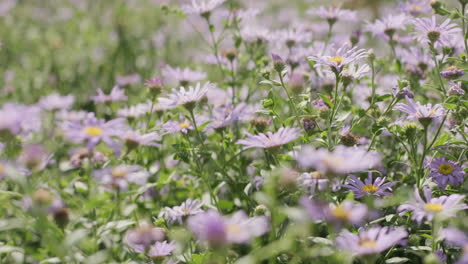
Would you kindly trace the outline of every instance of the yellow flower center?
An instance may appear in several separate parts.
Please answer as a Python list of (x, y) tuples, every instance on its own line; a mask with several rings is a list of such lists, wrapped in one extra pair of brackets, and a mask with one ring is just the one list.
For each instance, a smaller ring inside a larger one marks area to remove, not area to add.
[(5, 166), (4, 165), (0, 163), (0, 174), (4, 173), (5, 171)]
[(437, 112), (433, 109), (432, 108), (429, 112), (430, 115), (432, 115), (436, 113)]
[(439, 174), (440, 173), (446, 175), (448, 175), (452, 173), (454, 169), (454, 167), (452, 165), (448, 164), (443, 164), (438, 167)]
[(421, 6), (412, 4), (412, 5), (409, 6), (409, 8), (411, 11), (418, 12), (422, 10)]
[(430, 212), (437, 213), (443, 210), (443, 206), (441, 204), (433, 203), (427, 203), (424, 207), (425, 210)]
[(84, 128), (84, 131), (91, 136), (99, 136), (104, 132), (103, 129), (100, 128), (95, 126), (88, 126)]
[(111, 173), (112, 177), (117, 178), (123, 178), (127, 175), (127, 171), (123, 168), (122, 168), (116, 167), (118, 168), (114, 168)]
[(370, 193), (374, 193), (378, 191), (379, 190), (378, 186), (372, 185), (374, 184), (370, 184), (368, 185), (364, 185), (362, 188), (363, 191)]
[(368, 239), (369, 238), (364, 238), (359, 241), (359, 245), (364, 248), (375, 248), (377, 244), (378, 243), (374, 240)]
[(349, 218), (349, 213), (342, 208), (342, 206), (338, 206), (335, 208), (331, 210), (332, 215), (339, 219), (344, 220), (348, 220)]
[(190, 125), (191, 124), (187, 122), (183, 122), (179, 124), (179, 127), (183, 129), (188, 128)]
[(237, 224), (228, 224), (227, 227), (227, 231), (228, 233), (232, 233), (236, 234), (240, 232), (241, 230), (240, 226)]
[(342, 64), (342, 63), (344, 59), (344, 57), (342, 56), (334, 56), (330, 58), (329, 61), (331, 62), (335, 62), (339, 65)]

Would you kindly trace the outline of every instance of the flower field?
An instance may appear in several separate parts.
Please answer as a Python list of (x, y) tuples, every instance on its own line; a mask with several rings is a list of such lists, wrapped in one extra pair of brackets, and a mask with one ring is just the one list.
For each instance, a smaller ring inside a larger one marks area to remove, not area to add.
[(466, 173), (468, 169), (468, 83), (465, 74), (468, 70), (468, 0), (256, 0), (122, 0), (104, 1), (82, 0), (42, 1), (0, 0), (0, 264), (102, 263), (151, 264), (373, 264), (409, 263), (420, 264), (468, 264), (468, 207)]

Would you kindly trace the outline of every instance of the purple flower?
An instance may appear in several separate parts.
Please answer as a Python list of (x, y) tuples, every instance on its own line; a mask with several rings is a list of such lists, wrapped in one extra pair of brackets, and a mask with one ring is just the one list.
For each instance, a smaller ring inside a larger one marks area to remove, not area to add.
[(120, 144), (112, 138), (115, 137), (120, 137), (123, 132), (130, 130), (126, 124), (124, 119), (117, 119), (106, 121), (98, 119), (91, 115), (82, 121), (66, 121), (61, 124), (62, 129), (68, 139), (75, 143), (87, 142), (87, 146), (90, 151), (101, 141), (111, 147), (116, 155), (119, 155), (120, 151)]
[(44, 97), (42, 97), (39, 102), (38, 105), (43, 109), (51, 111), (71, 108), (75, 100), (74, 96), (72, 95), (62, 96), (56, 93), (54, 93)]
[(270, 132), (265, 133), (267, 134), (261, 133), (257, 135), (253, 135), (247, 132), (246, 131), (247, 139), (242, 139), (237, 141), (236, 144), (244, 145), (243, 149), (256, 148), (264, 148), (266, 149), (278, 147), (288, 143), (298, 138), (301, 134), (300, 130), (296, 128), (282, 127), (278, 131), (274, 133)]
[(428, 124), (435, 120), (439, 121), (444, 115), (445, 117), (446, 112), (443, 106), (439, 104), (432, 106), (432, 104), (421, 105), (419, 102), (414, 102), (412, 99), (408, 98), (406, 100), (408, 104), (399, 103), (395, 105), (394, 110), (398, 110), (404, 112), (408, 114), (408, 119), (414, 120), (418, 120), (424, 125)]
[(338, 145), (331, 153), (326, 149), (315, 149), (309, 146), (304, 147), (295, 157), (299, 164), (304, 168), (314, 168), (321, 173), (326, 174), (343, 174), (357, 172), (366, 171), (379, 165), (381, 161), (381, 154), (375, 151), (367, 151), (367, 149), (360, 147), (346, 147), (342, 145)]
[(131, 183), (141, 186), (146, 185), (147, 180), (150, 176), (150, 173), (146, 171), (141, 167), (137, 165), (119, 165), (115, 167), (108, 167), (103, 169), (97, 170), (93, 172), (93, 177), (97, 179), (101, 184), (109, 188), (117, 189), (121, 191), (126, 191)]
[(160, 105), (162, 105), (168, 108), (174, 108), (178, 106), (182, 106), (189, 107), (194, 106), (194, 104), (204, 98), (209, 89), (214, 85), (208, 82), (203, 85), (203, 86), (198, 82), (195, 87), (189, 86), (187, 91), (185, 87), (180, 87), (180, 90), (173, 89), (173, 93), (169, 95), (169, 98), (161, 97), (158, 100)]
[(413, 201), (405, 204), (400, 205), (398, 208), (398, 212), (402, 215), (407, 212), (413, 212), (412, 219), (417, 221), (420, 225), (425, 217), (429, 221), (431, 221), (435, 215), (446, 218), (449, 217), (455, 217), (456, 213), (461, 210), (468, 208), (468, 206), (462, 202), (464, 201), (465, 195), (454, 194), (447, 196), (441, 196), (436, 198), (432, 198), (431, 190), (426, 186), (423, 189), (425, 197), (425, 200), (422, 199), (417, 188), (415, 188), (414, 199)]
[(368, 178), (364, 182), (359, 179), (355, 175), (350, 175), (350, 179), (347, 180), (347, 184), (343, 185), (343, 187), (347, 188), (354, 193), (356, 198), (360, 198), (364, 196), (373, 195), (378, 196), (391, 195), (391, 188), (396, 182), (389, 182), (385, 183), (385, 178), (377, 177), (374, 181), (372, 177), (372, 172), (368, 172)]
[(366, 205), (354, 202), (350, 200), (346, 200), (340, 204), (327, 203), (317, 200), (311, 200), (306, 197), (300, 199), (300, 203), (304, 208), (306, 212), (312, 220), (317, 221), (328, 221), (332, 222), (338, 226), (349, 223), (354, 225), (358, 225), (362, 224), (368, 213), (368, 209)]
[(118, 86), (123, 86), (135, 84), (140, 83), (141, 79), (140, 75), (138, 74), (130, 74), (132, 75), (118, 76), (116, 78), (116, 82)]
[(440, 238), (446, 242), (447, 244), (455, 246), (460, 247), (463, 249), (463, 254), (461, 257), (455, 264), (464, 264), (468, 263), (468, 237), (466, 233), (458, 229), (452, 227), (448, 227), (440, 230), (439, 233)]
[(40, 108), (33, 106), (29, 106), (12, 103), (6, 103), (0, 110), (0, 131), (8, 132), (13, 135), (17, 135), (21, 133), (25, 133), (36, 132), (40, 131), (41, 125)]
[(228, 217), (221, 216), (218, 212), (212, 210), (189, 218), (187, 222), (188, 227), (196, 236), (200, 240), (207, 242), (214, 247), (219, 247), (231, 243), (241, 244), (248, 243), (252, 238), (260, 236), (269, 231), (269, 224), (267, 218), (263, 216), (249, 218), (243, 211), (239, 211)]
[(186, 201), (181, 204), (181, 205), (170, 208), (171, 207), (166, 207), (162, 209), (158, 216), (163, 218), (167, 221), (172, 222), (177, 222), (181, 224), (183, 219), (186, 217), (196, 215), (204, 212), (201, 208), (204, 204), (203, 202), (197, 199), (193, 200), (191, 199), (187, 199)]
[(328, 55), (316, 55), (310, 56), (306, 59), (317, 62), (314, 67), (327, 66), (331, 67), (333, 71), (341, 72), (345, 66), (352, 63), (367, 57), (367, 52), (363, 49), (359, 49), (356, 47), (352, 47), (346, 43), (341, 46), (341, 47), (337, 49), (333, 47), (328, 51)]
[(163, 124), (162, 128), (163, 132), (163, 135), (168, 134), (173, 134), (181, 132), (185, 134), (187, 134), (189, 130), (193, 130), (195, 128), (194, 127), (191, 122), (190, 122), (186, 120), (181, 116), (179, 121), (169, 121)]
[(137, 131), (128, 131), (123, 134), (122, 134), (121, 138), (125, 141), (126, 146), (130, 148), (134, 148), (140, 146), (147, 146), (156, 147), (161, 145), (159, 144), (154, 142), (161, 140), (161, 136), (158, 133), (154, 132), (143, 134)]
[(236, 106), (229, 105), (217, 107), (213, 109), (213, 117), (209, 118), (212, 122), (205, 127), (208, 129), (220, 129), (231, 125), (240, 121), (248, 121), (254, 117), (254, 111), (253, 107), (244, 103), (241, 103)]
[(458, 68), (459, 67), (454, 66), (450, 66), (445, 70), (440, 72), (441, 76), (446, 79), (450, 80), (454, 80), (457, 79), (461, 77), (466, 73)]
[(428, 166), (430, 170), (430, 173), (428, 177), (432, 178), (442, 190), (445, 190), (447, 184), (453, 186), (457, 186), (463, 183), (465, 174), (464, 170), (453, 161), (447, 159), (442, 157), (433, 160)]
[(151, 246), (149, 251), (147, 254), (149, 257), (155, 260), (162, 259), (166, 257), (171, 255), (175, 248), (175, 243), (173, 242), (169, 243), (166, 241), (161, 242), (157, 241), (154, 245)]
[(343, 250), (348, 251), (354, 255), (364, 255), (377, 254), (382, 252), (397, 244), (402, 243), (402, 240), (408, 236), (408, 233), (401, 227), (392, 228), (388, 227), (374, 227), (367, 229), (361, 229), (358, 234), (354, 234), (346, 230), (342, 231), (336, 240), (336, 246)]
[(329, 7), (320, 6), (319, 8), (307, 10), (307, 14), (314, 15), (316, 15), (321, 18), (326, 20), (331, 24), (333, 24), (339, 20), (348, 21), (353, 21), (357, 20), (357, 12), (355, 11), (343, 9), (336, 7), (329, 6)]
[(145, 224), (135, 228), (127, 231), (125, 236), (125, 240), (126, 244), (137, 252), (142, 253), (148, 250), (151, 245), (156, 242), (164, 239), (165, 233), (164, 229)]
[(203, 72), (194, 71), (188, 68), (186, 68), (182, 69), (178, 67), (176, 68), (172, 68), (172, 67), (168, 65), (162, 69), (162, 75), (163, 75), (165, 79), (169, 80), (171, 82), (177, 82), (181, 85), (184, 86), (192, 82), (195, 82), (200, 81), (205, 79), (207, 75)]
[(315, 194), (317, 190), (320, 191), (325, 190), (328, 186), (330, 180), (327, 178), (323, 177), (323, 175), (318, 172), (314, 172), (312, 173), (302, 173), (297, 179), (298, 184), (307, 190), (311, 196), (312, 195)]
[(128, 99), (129, 98), (125, 95), (125, 91), (118, 86), (117, 85), (112, 88), (111, 92), (107, 95), (100, 89), (98, 89), (98, 93), (95, 97), (94, 95), (92, 99), (95, 103), (103, 103), (120, 101), (124, 101)]
[(191, 0), (190, 4), (183, 5), (182, 8), (183, 11), (188, 14), (194, 14), (205, 15), (224, 3), (227, 0)]
[[(148, 102), (135, 105), (123, 108), (118, 110), (117, 112), (117, 116), (131, 119), (132, 118), (137, 118), (149, 113), (150, 113), (152, 104), (149, 100)], [(157, 108), (154, 104), (153, 107), (153, 111), (157, 109)]]
[(456, 24), (452, 23), (450, 19), (445, 20), (442, 24), (438, 24), (436, 20), (436, 16), (432, 16), (432, 18), (417, 18), (412, 21), (415, 25), (415, 38), (418, 42), (427, 43), (434, 43), (439, 42), (441, 38), (450, 35), (458, 34), (461, 30)]
[(465, 94), (465, 92), (462, 87), (462, 82), (456, 82), (450, 81), (450, 87), (448, 91), (449, 96), (450, 95), (457, 96), (461, 96)]
[(428, 0), (409, 0), (411, 1), (401, 2), (399, 4), (399, 8), (404, 12), (413, 16), (418, 16), (422, 14), (426, 14), (431, 12), (432, 9), (430, 5)]
[(382, 38), (387, 41), (392, 40), (395, 33), (399, 30), (404, 30), (408, 23), (408, 17), (404, 14), (392, 15), (394, 14), (390, 14), (382, 19), (378, 19), (373, 23), (369, 23), (365, 26), (365, 30), (372, 33), (374, 36), (378, 36)]
[(312, 38), (312, 34), (301, 27), (297, 28), (291, 28), (278, 30), (274, 32), (270, 35), (270, 42), (277, 44), (277, 46), (281, 46), (284, 45), (290, 48), (302, 43), (310, 42)]

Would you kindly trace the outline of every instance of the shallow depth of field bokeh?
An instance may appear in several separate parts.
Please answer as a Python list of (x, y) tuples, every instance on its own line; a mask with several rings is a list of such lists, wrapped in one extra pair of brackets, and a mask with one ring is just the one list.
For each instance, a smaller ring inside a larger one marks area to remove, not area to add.
[(56, 0), (44, 1), (0, 0), (0, 216), (0, 263), (87, 263), (221, 264), (330, 263), (360, 264), (383, 263), (468, 264), (467, 166), (468, 162), (468, 109), (466, 73), (468, 69), (468, 0), (290, 0), (102, 0)]

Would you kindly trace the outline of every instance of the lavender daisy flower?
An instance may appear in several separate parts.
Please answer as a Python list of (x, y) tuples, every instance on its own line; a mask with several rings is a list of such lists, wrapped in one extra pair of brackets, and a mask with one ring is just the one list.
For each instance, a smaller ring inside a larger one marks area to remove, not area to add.
[(436, 216), (445, 218), (450, 217), (455, 217), (456, 213), (461, 210), (467, 209), (468, 207), (463, 201), (465, 197), (464, 195), (454, 194), (447, 196), (441, 196), (437, 198), (432, 198), (431, 190), (426, 186), (423, 189), (425, 200), (422, 199), (417, 188), (415, 188), (414, 199), (412, 202), (401, 205), (398, 208), (398, 212), (402, 215), (407, 212), (413, 212), (412, 219), (421, 224), (425, 217), (429, 222)]
[(6, 103), (0, 110), (0, 132), (7, 132), (13, 135), (17, 135), (21, 133), (25, 133), (36, 132), (40, 131), (41, 125), (40, 108), (33, 106), (29, 106), (12, 103)]
[(332, 203), (328, 204), (321, 201), (315, 200), (311, 200), (306, 197), (300, 199), (300, 203), (304, 208), (306, 212), (312, 220), (317, 221), (329, 221), (333, 223), (338, 226), (349, 223), (354, 225), (358, 225), (362, 224), (368, 212), (368, 209), (366, 205), (353, 202), (354, 201), (346, 200), (340, 204), (334, 204)]
[(109, 188), (117, 189), (120, 191), (127, 191), (129, 184), (135, 184), (141, 186), (146, 184), (147, 180), (150, 176), (150, 173), (146, 171), (141, 167), (137, 165), (119, 165), (113, 168), (109, 167), (98, 170), (93, 172), (93, 177), (97, 179), (101, 184)]
[(440, 72), (441, 76), (446, 79), (450, 80), (454, 80), (457, 79), (461, 77), (466, 73), (458, 68), (459, 67), (454, 66), (450, 66), (445, 70)]
[(329, 6), (329, 7), (320, 6), (319, 8), (315, 9), (311, 9), (307, 11), (307, 14), (311, 15), (315, 15), (323, 19), (327, 20), (328, 23), (332, 25), (338, 21), (338, 20), (347, 21), (353, 21), (357, 20), (357, 12), (355, 11), (343, 9), (336, 7)]
[(205, 79), (207, 75), (203, 72), (194, 71), (188, 68), (186, 68), (182, 69), (178, 67), (176, 68), (172, 68), (172, 67), (168, 65), (162, 69), (162, 74), (164, 77), (164, 79), (168, 80), (171, 82), (178, 82), (181, 86), (185, 86), (192, 82), (197, 82)]
[(372, 33), (374, 35), (382, 38), (387, 41), (389, 40), (393, 40), (393, 37), (398, 30), (404, 30), (408, 22), (408, 18), (405, 14), (401, 14), (395, 15), (390, 14), (382, 19), (378, 19), (373, 23), (369, 23), (369, 21), (365, 27), (365, 30)]
[(401, 227), (392, 228), (388, 227), (374, 227), (367, 229), (361, 229), (357, 235), (346, 230), (342, 231), (336, 240), (336, 246), (341, 249), (350, 252), (354, 255), (367, 255), (380, 253), (395, 245), (402, 243), (402, 240), (408, 236), (408, 233)]
[(432, 9), (428, 0), (409, 0), (411, 1), (401, 2), (399, 3), (399, 7), (402, 11), (415, 17), (420, 15), (429, 13), (433, 10)]
[(92, 97), (92, 100), (96, 103), (103, 103), (120, 101), (124, 101), (128, 99), (129, 98), (125, 95), (125, 91), (118, 86), (116, 86), (118, 85), (114, 86), (109, 94), (105, 94), (101, 89), (98, 89), (98, 93), (97, 95)]
[(181, 9), (187, 14), (198, 14), (204, 16), (206, 16), (212, 11), (219, 6), (223, 4), (226, 0), (191, 0), (190, 4), (184, 5), (183, 5)]
[(356, 198), (359, 198), (370, 195), (381, 196), (388, 195), (392, 195), (391, 191), (392, 191), (391, 187), (397, 182), (389, 182), (385, 183), (385, 178), (377, 177), (374, 181), (372, 177), (372, 172), (368, 172), (368, 178), (364, 182), (359, 179), (354, 175), (350, 175), (350, 179), (347, 180), (347, 184), (342, 186), (349, 189), (348, 190), (353, 192)]
[(444, 240), (447, 244), (455, 246), (460, 247), (463, 249), (463, 254), (461, 257), (455, 264), (464, 264), (468, 263), (468, 237), (466, 233), (458, 229), (452, 227), (448, 227), (440, 230), (439, 233), (440, 238)]
[(445, 20), (442, 24), (438, 24), (434, 15), (432, 18), (417, 18), (412, 21), (415, 25), (415, 39), (419, 42), (430, 44), (431, 43), (433, 44), (439, 42), (441, 38), (450, 35), (458, 34), (461, 30), (456, 24), (452, 23), (450, 19)]
[(252, 238), (260, 236), (269, 231), (269, 224), (267, 218), (263, 216), (259, 216), (250, 218), (242, 211), (239, 211), (228, 217), (221, 216), (218, 212), (212, 210), (189, 218), (187, 222), (188, 227), (196, 236), (199, 240), (207, 242), (213, 247), (221, 247), (229, 243), (244, 244), (249, 242)]
[(155, 142), (161, 140), (161, 136), (158, 133), (154, 132), (143, 134), (137, 131), (126, 131), (121, 137), (124, 141), (126, 146), (131, 149), (140, 146), (147, 146), (156, 147), (161, 145)]
[(367, 64), (359, 65), (355, 64), (351, 64), (351, 65), (342, 71), (341, 76), (342, 76), (342, 80), (346, 87), (349, 83), (350, 83), (355, 80), (358, 80), (366, 76), (370, 73), (370, 68)]
[(327, 66), (331, 67), (332, 71), (340, 73), (345, 66), (362, 59), (367, 57), (367, 52), (363, 49), (359, 49), (356, 47), (352, 47), (346, 43), (341, 46), (341, 47), (337, 49), (333, 47), (328, 51), (328, 55), (316, 55), (307, 57), (308, 60), (315, 61), (316, 63), (314, 67)]
[(255, 43), (265, 43), (269, 41), (270, 37), (270, 33), (268, 29), (257, 26), (247, 25), (242, 27), (240, 34), (242, 37), (243, 41), (250, 44)]
[(182, 117), (180, 117), (180, 121), (169, 121), (163, 124), (162, 128), (163, 134), (163, 135), (168, 134), (173, 134), (181, 132), (185, 134), (187, 134), (189, 130), (193, 130), (195, 128), (194, 127), (191, 122), (190, 122), (186, 120)]
[[(149, 100), (148, 102), (135, 105), (123, 108), (118, 110), (117, 112), (117, 116), (126, 118), (131, 119), (140, 117), (150, 112), (151, 110), (151, 103)], [(156, 106), (152, 108), (156, 109)]]
[(367, 149), (360, 147), (346, 147), (339, 144), (331, 153), (326, 149), (315, 149), (309, 146), (304, 147), (300, 153), (295, 157), (299, 164), (304, 168), (314, 168), (321, 173), (325, 174), (342, 174), (365, 171), (374, 168), (380, 164), (382, 158), (380, 153), (375, 151), (367, 151)]
[(147, 255), (154, 260), (159, 260), (171, 255), (175, 248), (175, 243), (173, 242), (169, 243), (166, 241), (161, 242), (157, 242), (151, 246)]
[(75, 143), (87, 142), (88, 151), (90, 151), (98, 144), (102, 141), (113, 149), (116, 155), (119, 155), (120, 151), (120, 144), (112, 138), (114, 137), (118, 137), (125, 131), (130, 130), (126, 124), (124, 119), (117, 119), (106, 121), (98, 119), (93, 116), (88, 116), (84, 121), (66, 121), (61, 124), (62, 129), (68, 139)]
[(212, 122), (205, 127), (208, 129), (215, 129), (215, 130), (227, 127), (237, 122), (242, 121), (248, 121), (254, 117), (254, 111), (253, 107), (244, 103), (241, 103), (234, 107), (234, 106), (230, 105), (217, 107), (213, 109), (213, 117), (209, 118)]
[(445, 189), (448, 184), (453, 187), (462, 184), (464, 180), (465, 173), (462, 167), (458, 166), (455, 162), (442, 157), (434, 159), (427, 167), (430, 169), (430, 173), (428, 177), (432, 178), (442, 190), (446, 190)]
[(158, 217), (161, 217), (168, 221), (172, 223), (177, 222), (181, 224), (184, 218), (202, 213), (204, 212), (201, 208), (204, 204), (203, 202), (197, 199), (193, 200), (191, 199), (187, 199), (186, 201), (181, 204), (181, 205), (170, 208), (171, 207), (166, 207), (159, 213)]
[(256, 148), (263, 148), (267, 149), (274, 148), (281, 146), (290, 142), (298, 138), (301, 134), (300, 130), (296, 128), (282, 127), (278, 131), (273, 133), (268, 131), (266, 134), (262, 133), (255, 135), (246, 132), (247, 138), (243, 139), (237, 141), (236, 144), (244, 145), (243, 149)]
[(168, 108), (174, 108), (178, 106), (183, 106), (190, 109), (194, 107), (196, 103), (205, 97), (209, 89), (214, 86), (208, 82), (202, 85), (198, 82), (195, 87), (189, 86), (187, 91), (185, 87), (180, 87), (179, 90), (173, 89), (171, 93), (168, 98), (162, 97), (158, 99), (160, 105), (162, 105)]
[(461, 96), (465, 94), (465, 92), (462, 87), (462, 82), (456, 82), (450, 81), (450, 87), (448, 91), (448, 94), (454, 96)]
[(275, 31), (270, 37), (270, 42), (279, 44), (280, 45), (284, 45), (290, 48), (291, 48), (299, 44), (310, 42), (312, 38), (312, 34), (304, 29), (300, 27), (298, 28), (291, 28), (279, 30)]
[(406, 100), (408, 104), (399, 103), (395, 105), (394, 110), (398, 110), (404, 112), (408, 114), (407, 118), (411, 120), (418, 120), (424, 125), (428, 125), (434, 120), (438, 121), (445, 116), (446, 112), (443, 106), (439, 104), (432, 106), (432, 104), (422, 105), (418, 102), (414, 102), (412, 99), (408, 98)]
[(74, 96), (72, 95), (62, 96), (56, 93), (54, 93), (42, 98), (41, 98), (38, 104), (40, 108), (47, 110), (52, 111), (71, 108), (75, 100)]
[(124, 239), (127, 245), (137, 252), (142, 253), (148, 251), (151, 245), (158, 241), (164, 240), (165, 234), (164, 229), (145, 224), (135, 228), (127, 231)]
[(330, 180), (329, 179), (324, 177), (321, 173), (317, 172), (312, 172), (314, 173), (302, 173), (297, 179), (298, 185), (306, 189), (310, 195), (312, 195), (316, 193), (316, 191), (320, 191), (325, 190), (328, 186)]

